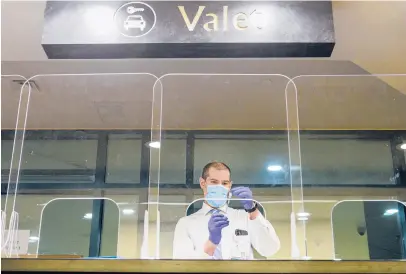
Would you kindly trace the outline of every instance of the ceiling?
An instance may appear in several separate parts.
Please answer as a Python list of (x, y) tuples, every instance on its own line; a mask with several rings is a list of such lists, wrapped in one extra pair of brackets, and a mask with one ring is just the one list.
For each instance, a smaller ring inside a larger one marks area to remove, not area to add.
[[(406, 27), (404, 21), (406, 10), (406, 1), (374, 1), (333, 1), (333, 11), (337, 43), (333, 53), (332, 60), (350, 60), (361, 66), (372, 73), (406, 73), (406, 64), (399, 57), (403, 54), (406, 47)], [(45, 7), (45, 1), (2, 1), (2, 61), (35, 61), (47, 59), (41, 45), (43, 14)]]
[[(48, 60), (41, 46), (43, 12), (45, 1), (2, 1), (2, 75), (19, 74), (28, 77), (40, 74), (127, 73), (139, 73), (146, 72), (161, 76), (168, 73), (220, 73), (281, 74), (290, 77), (301, 75), (364, 75), (376, 73), (404, 73), (405, 76), (357, 77), (311, 77), (295, 79), (298, 97), (300, 128), (305, 129), (406, 129), (406, 121), (402, 121), (401, 117), (406, 117), (406, 97), (398, 91), (406, 93), (406, 64), (402, 59), (406, 45), (406, 2), (334, 1), (333, 6), (337, 43), (331, 58), (313, 59), (233, 59), (211, 60), (175, 59), (77, 60)], [(281, 76), (178, 76), (167, 76), (162, 81), (164, 97), (153, 100), (154, 76), (136, 75), (99, 75), (95, 76), (39, 76), (34, 79), (40, 90), (33, 89), (30, 100), (28, 128), (93, 129), (119, 129), (150, 128), (153, 109), (155, 114), (153, 122), (167, 129), (285, 129), (287, 113), (294, 123), (296, 111), (291, 105), (295, 100), (293, 85), (288, 85), (287, 101), (284, 89), (289, 81)], [(2, 128), (15, 128), (20, 87), (11, 81), (16, 77), (7, 77), (2, 80)], [(156, 85), (155, 96), (159, 95), (161, 86)], [(21, 127), (24, 116), (20, 116), (19, 123)], [(24, 113), (24, 102), (19, 113)], [(162, 114), (160, 110), (160, 99), (162, 99)], [(160, 114), (163, 118), (161, 122), (157, 118)], [(22, 102), (28, 99), (25, 93)]]

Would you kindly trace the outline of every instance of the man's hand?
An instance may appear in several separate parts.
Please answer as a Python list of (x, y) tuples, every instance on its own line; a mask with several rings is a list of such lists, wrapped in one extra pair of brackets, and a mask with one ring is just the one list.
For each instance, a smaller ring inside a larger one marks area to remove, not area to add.
[(230, 190), (233, 196), (237, 196), (236, 197), (241, 199), (241, 203), (246, 210), (248, 210), (252, 209), (254, 205), (253, 202), (253, 198), (252, 191), (247, 187), (236, 187)]
[(229, 225), (229, 221), (227, 217), (221, 214), (216, 213), (212, 215), (210, 219), (208, 224), (209, 234), (209, 240), (207, 240), (204, 246), (204, 252), (209, 255), (213, 256), (218, 244), (220, 243), (222, 235), (221, 233), (223, 228), (228, 226)]
[[(246, 210), (251, 210), (254, 206), (252, 191), (247, 187), (237, 187), (232, 189), (231, 188), (231, 193), (236, 197), (241, 199), (241, 203)], [(259, 214), (259, 210), (255, 210), (254, 212), (250, 213), (249, 214), (250, 221), (256, 219)]]
[(228, 226), (229, 225), (229, 221), (227, 217), (221, 214), (216, 213), (212, 215), (210, 219), (208, 224), (209, 234), (209, 239), (213, 244), (217, 245), (220, 243), (222, 235), (221, 232), (223, 228)]

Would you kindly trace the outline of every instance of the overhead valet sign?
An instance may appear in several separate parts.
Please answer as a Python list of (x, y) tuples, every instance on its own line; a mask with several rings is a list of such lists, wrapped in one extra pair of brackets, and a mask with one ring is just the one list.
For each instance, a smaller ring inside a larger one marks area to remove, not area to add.
[(42, 46), (50, 59), (75, 59), (144, 58), (172, 58), (283, 57), (330, 57), (335, 44), (332, 5), (330, 1), (206, 1), (161, 1), (141, 2), (131, 1), (125, 2), (111, 1), (48, 1), (46, 5)]

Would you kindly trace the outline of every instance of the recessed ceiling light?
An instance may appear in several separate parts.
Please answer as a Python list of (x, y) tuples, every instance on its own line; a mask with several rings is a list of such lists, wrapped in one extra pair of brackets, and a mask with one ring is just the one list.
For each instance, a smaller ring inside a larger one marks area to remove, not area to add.
[(151, 148), (155, 148), (159, 149), (161, 147), (161, 143), (158, 141), (154, 141), (150, 142), (146, 143), (148, 144), (145, 144)]
[(279, 165), (269, 165), (267, 168), (268, 171), (273, 172), (282, 171), (283, 169), (283, 167)]
[(384, 216), (390, 216), (395, 214), (398, 213), (399, 210), (397, 209), (389, 209), (385, 211)]
[(297, 213), (297, 216), (300, 217), (309, 217), (310, 215), (310, 213), (306, 212), (301, 212)]
[(400, 143), (402, 144), (398, 144), (396, 147), (396, 149), (401, 150), (406, 150), (406, 143)]
[(131, 209), (123, 209), (122, 211), (124, 215), (131, 215), (135, 213), (135, 210)]
[(92, 213), (86, 213), (83, 218), (84, 219), (92, 219)]
[(307, 221), (308, 219), (308, 217), (298, 217), (298, 220), (301, 221)]
[(31, 243), (36, 242), (39, 240), (39, 237), (35, 236), (30, 236), (29, 239), (30, 244)]

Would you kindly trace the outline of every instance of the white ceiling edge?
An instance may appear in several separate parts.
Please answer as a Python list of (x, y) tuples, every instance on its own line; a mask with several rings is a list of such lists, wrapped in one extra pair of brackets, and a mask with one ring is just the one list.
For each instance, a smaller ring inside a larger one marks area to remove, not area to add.
[(338, 58), (344, 58), (353, 62), (367, 71), (372, 74), (404, 74), (404, 76), (384, 76), (379, 78), (394, 88), (406, 94), (406, 63), (404, 58), (406, 49), (406, 26), (405, 22), (406, 6), (406, 1), (362, 1), (344, 2), (334, 1), (333, 7), (337, 45), (332, 55)]
[[(46, 1), (1, 1), (2, 13), (1, 23), (2, 27), (2, 61), (30, 61), (47, 60), (47, 57), (41, 45), (42, 31)], [(335, 23), (337, 31), (343, 30), (347, 37), (354, 33), (358, 33), (358, 28), (353, 26), (349, 29), (345, 24), (344, 28), (340, 28), (341, 22), (346, 23), (345, 17), (347, 12), (352, 9), (345, 6), (344, 13), (336, 12), (334, 14)], [(337, 43), (332, 59), (341, 60), (350, 60), (345, 55), (339, 54), (342, 52), (346, 53), (346, 47), (349, 41), (342, 43), (340, 38), (340, 43)], [(337, 47), (344, 47), (343, 50), (337, 49)], [(340, 8), (344, 4), (340, 3)], [(338, 32), (337, 37), (341, 37)], [(353, 4), (349, 3), (344, 5)]]
[(44, 18), (44, 13), (46, 1), (18, 1), (1, 1), (1, 51), (2, 61), (24, 61), (47, 60), (47, 57), (41, 46), (42, 33), (42, 29)]
[[(333, 13), (335, 22), (336, 40), (336, 45), (331, 58), (322, 58), (317, 60), (350, 60), (372, 74), (404, 73), (405, 77), (390, 78), (385, 76), (381, 79), (396, 89), (406, 93), (406, 63), (403, 58), (406, 47), (406, 25), (404, 19), (406, 12), (406, 1), (333, 1)], [(71, 67), (75, 64), (80, 64), (89, 63), (92, 68), (99, 60), (48, 60), (46, 55), (41, 46), (43, 15), (46, 1), (14, 1), (1, 1), (2, 12), (1, 21), (2, 61), (12, 61), (21, 62), (21, 68), (28, 62), (35, 61), (50, 62), (50, 68), (56, 63), (61, 66)], [(202, 60), (188, 60), (182, 59), (172, 60), (146, 59), (141, 60), (128, 59), (124, 60), (104, 60), (102, 64), (113, 63), (122, 65), (128, 68), (125, 64), (140, 65), (150, 68), (150, 71), (156, 71), (163, 64), (177, 64), (182, 67), (184, 63), (199, 66)], [(275, 60), (293, 60), (285, 58), (281, 59), (256, 59), (256, 62), (279, 62)], [(234, 66), (236, 58), (231, 61), (225, 61), (222, 63)], [(5, 71), (7, 66), (14, 62), (3, 62), (2, 66)], [(240, 60), (242, 66), (248, 60)], [(226, 71), (234, 69), (226, 66)], [(203, 62), (214, 62), (207, 59)], [(301, 60), (309, 60), (309, 58), (301, 58)], [(248, 62), (255, 62), (251, 58)]]

